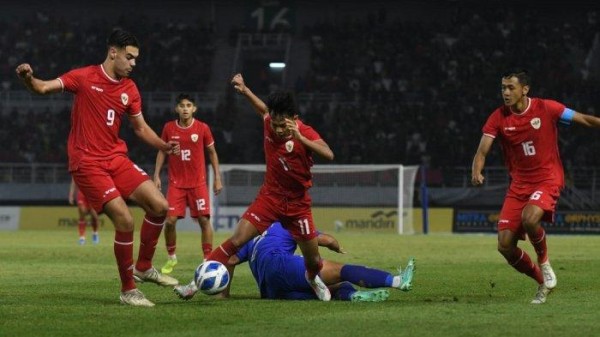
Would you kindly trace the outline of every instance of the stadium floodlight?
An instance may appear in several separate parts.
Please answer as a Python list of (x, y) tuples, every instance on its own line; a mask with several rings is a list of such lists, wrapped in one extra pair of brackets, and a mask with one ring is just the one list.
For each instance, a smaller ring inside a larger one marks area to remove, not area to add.
[(270, 68), (273, 69), (281, 69), (285, 68), (286, 64), (283, 62), (270, 62), (269, 65)]

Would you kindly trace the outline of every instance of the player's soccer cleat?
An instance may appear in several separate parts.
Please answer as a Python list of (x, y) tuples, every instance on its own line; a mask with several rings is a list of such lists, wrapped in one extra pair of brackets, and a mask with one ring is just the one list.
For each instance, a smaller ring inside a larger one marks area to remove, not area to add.
[(410, 291), (412, 288), (412, 282), (416, 268), (415, 259), (411, 257), (409, 260), (405, 269), (399, 273), (400, 281), (398, 288), (399, 289), (403, 291)]
[(308, 277), (307, 273), (305, 271), (305, 278), (315, 293), (319, 300), (324, 301), (330, 301), (331, 299), (331, 294), (329, 289), (328, 288), (318, 275), (316, 276), (314, 280), (309, 280)]
[(78, 244), (81, 245), (85, 245), (86, 240), (85, 237), (80, 237), (78, 241)]
[(180, 298), (184, 300), (189, 300), (193, 298), (194, 296), (198, 291), (198, 289), (194, 281), (192, 280), (193, 281), (186, 285), (181, 285), (175, 286), (173, 290), (178, 296)]
[(120, 293), (120, 300), (122, 304), (125, 304), (135, 306), (153, 307), (155, 304), (147, 299), (141, 291), (137, 289), (133, 289), (128, 291)]
[(352, 294), (350, 298), (351, 302), (381, 302), (386, 300), (389, 296), (389, 291), (385, 289), (375, 289), (377, 290), (357, 291)]
[(95, 243), (95, 245), (99, 243), (99, 237), (98, 233), (93, 233), (92, 236), (92, 241), (94, 245)]
[(164, 274), (170, 274), (173, 270), (175, 266), (176, 266), (178, 262), (177, 259), (168, 258), (167, 262), (165, 264), (161, 269), (161, 272)]
[(544, 304), (548, 295), (552, 290), (544, 285), (546, 284), (542, 284), (538, 286), (538, 290), (534, 298), (531, 302), (531, 304)]
[(548, 261), (546, 262), (541, 264), (540, 267), (543, 275), (544, 281), (544, 285), (549, 289), (553, 289), (557, 284), (557, 279), (555, 274), (549, 262)]
[(178, 285), (178, 280), (174, 278), (160, 273), (153, 267), (143, 272), (139, 271), (134, 268), (133, 274), (135, 281), (141, 283), (146, 282), (150, 282), (155, 283), (162, 286), (174, 286)]

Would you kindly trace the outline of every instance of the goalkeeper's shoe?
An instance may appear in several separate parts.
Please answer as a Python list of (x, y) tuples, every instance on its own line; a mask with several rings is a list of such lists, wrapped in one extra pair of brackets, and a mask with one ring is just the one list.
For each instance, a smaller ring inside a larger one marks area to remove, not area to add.
[(385, 289), (377, 289), (375, 290), (357, 291), (352, 294), (349, 301), (356, 302), (381, 302), (386, 300), (389, 296), (389, 291)]
[(181, 285), (175, 286), (173, 290), (178, 296), (180, 298), (184, 300), (189, 300), (193, 298), (194, 296), (198, 291), (198, 289), (194, 281), (192, 280), (189, 284), (185, 285)]
[(162, 286), (174, 286), (178, 285), (178, 280), (174, 278), (160, 273), (153, 266), (151, 268), (143, 272), (139, 271), (134, 268), (133, 274), (135, 281), (141, 283), (146, 282), (150, 282), (155, 283)]
[(120, 297), (120, 302), (127, 305), (136, 306), (153, 307), (155, 304), (147, 299), (141, 291), (137, 289), (132, 289), (132, 290), (121, 292)]
[(402, 290), (403, 291), (410, 291), (412, 288), (412, 283), (414, 275), (416, 268), (415, 260), (414, 258), (410, 258), (404, 270), (399, 272), (400, 283), (398, 287), (398, 289)]
[(175, 266), (176, 266), (178, 262), (176, 258), (168, 258), (167, 262), (164, 265), (161, 269), (161, 272), (164, 274), (170, 274), (173, 270)]
[(538, 286), (538, 290), (534, 298), (531, 302), (531, 304), (544, 304), (546, 301), (547, 296), (549, 295), (552, 290), (544, 285), (546, 284), (541, 284)]
[(331, 294), (329, 289), (317, 274), (313, 280), (309, 280), (307, 273), (305, 271), (305, 278), (315, 293), (319, 300), (324, 301), (330, 301), (331, 299)]

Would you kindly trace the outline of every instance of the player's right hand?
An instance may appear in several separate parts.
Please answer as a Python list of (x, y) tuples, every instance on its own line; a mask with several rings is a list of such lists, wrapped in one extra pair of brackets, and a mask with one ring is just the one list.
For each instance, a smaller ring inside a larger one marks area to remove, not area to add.
[(16, 71), (17, 74), (19, 78), (24, 79), (28, 79), (32, 77), (33, 75), (33, 70), (29, 64), (25, 63), (24, 63), (17, 66)]
[(485, 179), (483, 175), (480, 173), (473, 173), (472, 176), (472, 185), (477, 186), (479, 186), (483, 184)]
[(153, 178), (156, 187), (157, 187), (158, 190), (161, 190), (161, 181), (160, 177), (154, 177), (154, 180)]
[(235, 89), (239, 92), (239, 93), (244, 94), (246, 90), (246, 88), (243, 77), (242, 76), (240, 73), (237, 73), (232, 79), (231, 84), (233, 84)]

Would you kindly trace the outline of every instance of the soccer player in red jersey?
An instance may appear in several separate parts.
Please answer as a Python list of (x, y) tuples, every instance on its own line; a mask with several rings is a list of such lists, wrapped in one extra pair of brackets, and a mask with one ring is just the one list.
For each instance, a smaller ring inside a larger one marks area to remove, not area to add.
[[(562, 104), (552, 100), (527, 97), (530, 90), (530, 78), (526, 71), (516, 70), (503, 74), (501, 81), (501, 88), (504, 105), (495, 110), (489, 117), (482, 130), (483, 134), (472, 164), (472, 184), (476, 186), (483, 185), (484, 179), (482, 172), (486, 159), (495, 138), (499, 139), (501, 147), (511, 180), (498, 221), (498, 250), (512, 267), (532, 278), (538, 283), (538, 290), (531, 304), (544, 304), (547, 296), (556, 285), (557, 280), (548, 258), (545, 229), (540, 225), (542, 221), (550, 222), (554, 221), (555, 208), (560, 192), (564, 185), (564, 173), (558, 150), (558, 123), (569, 125), (573, 122), (589, 127), (600, 127), (600, 118), (580, 113), (566, 107)], [(525, 240), (526, 233), (537, 254), (537, 264), (533, 262), (526, 252), (518, 248), (518, 240)]]
[(71, 181), (69, 193), (69, 204), (72, 205), (77, 204), (78, 212), (79, 216), (78, 223), (79, 241), (78, 241), (80, 245), (84, 245), (86, 241), (85, 233), (87, 224), (86, 218), (89, 214), (90, 219), (90, 223), (92, 227), (93, 232), (92, 236), (92, 240), (94, 244), (99, 244), (98, 225), (99, 220), (98, 215), (94, 209), (90, 207), (87, 200), (81, 191), (76, 185), (73, 179)]
[[(98, 212), (105, 212), (115, 225), (114, 253), (116, 257), (121, 283), (120, 301), (124, 304), (139, 306), (155, 306), (136, 287), (135, 281), (149, 281), (165, 286), (172, 286), (178, 284), (176, 279), (160, 274), (152, 265), (152, 260), (168, 208), (167, 201), (145, 172), (132, 162), (127, 156), (127, 145), (118, 137), (123, 115), (127, 116), (137, 136), (153, 147), (170, 154), (179, 155), (179, 145), (175, 142), (165, 142), (147, 125), (142, 114), (141, 98), (135, 83), (128, 77), (135, 66), (139, 51), (138, 41), (131, 33), (121, 30), (114, 30), (108, 38), (106, 60), (101, 64), (74, 69), (53, 80), (41, 80), (34, 77), (32, 67), (25, 63), (18, 66), (15, 71), (28, 89), (36, 94), (48, 94), (66, 91), (75, 94), (71, 117), (71, 128), (68, 140), (69, 170), (76, 184), (86, 196), (91, 207)], [(138, 260), (133, 267), (133, 236), (134, 226), (133, 217), (124, 199), (134, 201), (146, 211), (141, 230)]]
[[(198, 220), (201, 230), (203, 256), (207, 256), (212, 252), (213, 230), (210, 220), (210, 202), (207, 186), (205, 159), (205, 151), (207, 152), (215, 178), (213, 185), (213, 191), (216, 195), (223, 189), (219, 169), (219, 162), (212, 134), (208, 125), (193, 117), (197, 109), (194, 99), (190, 95), (180, 94), (176, 100), (176, 111), (178, 119), (166, 123), (163, 129), (161, 137), (164, 141), (177, 141), (180, 145), (180, 155), (168, 158), (168, 174), (169, 184), (167, 194), (169, 209), (165, 223), (165, 238), (166, 248), (169, 256), (167, 261), (160, 271), (170, 274), (177, 263), (176, 252), (176, 223), (179, 218), (185, 217), (186, 206), (190, 208), (191, 217)], [(154, 175), (154, 181), (159, 191), (161, 187), (160, 171), (165, 161), (166, 156), (164, 152), (158, 150)]]
[(206, 259), (215, 260), (227, 265), (230, 256), (234, 255), (248, 241), (264, 231), (274, 222), (279, 220), (284, 228), (288, 230), (297, 242), (305, 258), (306, 278), (320, 300), (328, 301), (332, 298), (330, 292), (318, 275), (322, 267), (322, 262), (318, 249), (317, 233), (313, 221), (311, 209), (311, 199), (307, 190), (312, 186), (311, 168), (313, 164), (312, 153), (333, 161), (334, 154), (327, 144), (313, 128), (301, 122), (298, 118), (294, 100), (291, 93), (279, 91), (269, 95), (266, 104), (255, 95), (245, 84), (241, 74), (236, 74), (231, 82), (239, 93), (246, 97), (263, 121), (264, 133), (264, 148), (267, 168), (264, 182), (255, 200), (242, 216), (232, 236), (218, 247)]

